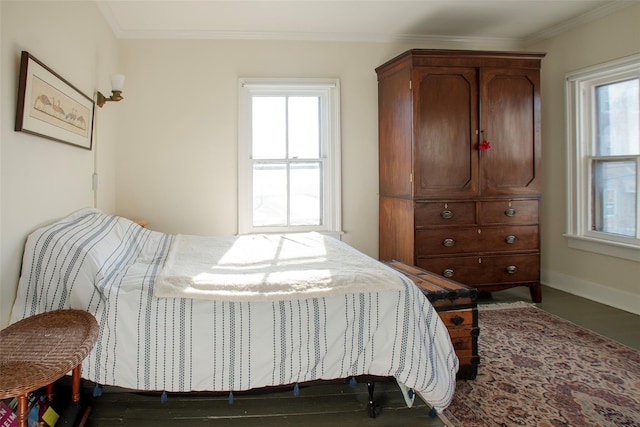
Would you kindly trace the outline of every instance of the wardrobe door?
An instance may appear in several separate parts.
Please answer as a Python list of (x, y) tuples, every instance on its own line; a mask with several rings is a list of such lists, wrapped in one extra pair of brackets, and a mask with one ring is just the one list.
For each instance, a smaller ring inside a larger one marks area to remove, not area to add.
[(483, 196), (492, 195), (537, 195), (541, 187), (540, 177), (541, 173), (540, 113), (539, 71), (531, 69), (486, 69), (481, 69), (480, 96), (480, 118), (481, 141), (485, 140), (490, 143), (490, 149), (480, 150), (481, 186), (480, 191)]
[(478, 195), (478, 157), (476, 147), (478, 123), (477, 107), (478, 103), (477, 70), (473, 68), (451, 67), (419, 67), (414, 69), (412, 80), (414, 102), (414, 198), (429, 198)]

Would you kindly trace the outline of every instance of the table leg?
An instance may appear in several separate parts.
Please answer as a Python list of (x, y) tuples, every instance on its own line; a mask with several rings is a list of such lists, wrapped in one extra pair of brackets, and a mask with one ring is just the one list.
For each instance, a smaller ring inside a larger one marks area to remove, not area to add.
[(80, 399), (80, 384), (81, 364), (80, 364), (74, 368), (72, 372), (72, 403), (79, 403)]
[(54, 398), (54, 383), (51, 383), (46, 386), (46, 397), (48, 402), (51, 403), (53, 402)]
[(28, 427), (28, 393), (18, 396), (17, 399), (18, 399), (17, 414), (18, 427)]

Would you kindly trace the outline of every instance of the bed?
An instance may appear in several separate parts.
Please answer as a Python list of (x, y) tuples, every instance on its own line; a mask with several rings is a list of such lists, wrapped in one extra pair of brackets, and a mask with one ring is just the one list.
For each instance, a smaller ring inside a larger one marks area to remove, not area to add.
[[(413, 391), (438, 413), (448, 406), (453, 396), (458, 362), (446, 328), (425, 296), (404, 276), (336, 239), (312, 233), (251, 237), (264, 240), (242, 241), (237, 237), (182, 236), (149, 230), (125, 218), (87, 208), (35, 231), (27, 237), (17, 295), (11, 314), (12, 323), (30, 315), (61, 308), (83, 309), (93, 314), (100, 324), (99, 337), (93, 350), (82, 364), (82, 377), (98, 384), (137, 390), (172, 392), (205, 391), (241, 391), (264, 387), (367, 375), (395, 378), (409, 405)], [(339, 273), (341, 280), (335, 280), (333, 271), (327, 276), (330, 246), (336, 250), (334, 257), (353, 267)], [(387, 278), (377, 285), (372, 285), (374, 276)], [(264, 251), (252, 250), (262, 244)]]

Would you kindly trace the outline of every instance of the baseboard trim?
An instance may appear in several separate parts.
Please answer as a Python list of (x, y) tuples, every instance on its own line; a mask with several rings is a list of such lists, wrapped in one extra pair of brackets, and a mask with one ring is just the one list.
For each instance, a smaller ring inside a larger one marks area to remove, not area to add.
[(627, 292), (613, 288), (597, 283), (556, 272), (543, 272), (541, 283), (552, 288), (607, 305), (635, 314), (640, 315), (640, 295)]

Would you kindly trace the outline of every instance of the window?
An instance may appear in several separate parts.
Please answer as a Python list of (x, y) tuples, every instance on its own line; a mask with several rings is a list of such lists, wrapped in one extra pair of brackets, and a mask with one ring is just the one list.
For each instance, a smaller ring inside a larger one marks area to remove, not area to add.
[(335, 79), (239, 79), (239, 233), (315, 231), (339, 234), (341, 225), (339, 98), (339, 81)]
[(640, 54), (627, 58), (568, 74), (566, 83), (567, 105), (567, 128), (569, 172), (568, 176), (569, 212), (567, 236), (571, 247), (640, 261), (640, 199), (638, 189), (640, 185)]

